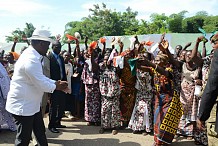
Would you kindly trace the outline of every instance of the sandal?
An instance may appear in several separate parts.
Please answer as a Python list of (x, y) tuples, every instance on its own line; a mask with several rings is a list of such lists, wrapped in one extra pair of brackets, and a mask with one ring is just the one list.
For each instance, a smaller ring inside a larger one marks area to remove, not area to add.
[(192, 140), (194, 138), (192, 136), (188, 136), (187, 139), (188, 140)]
[(174, 137), (174, 139), (176, 139), (180, 137), (180, 135), (176, 134)]
[(87, 122), (87, 126), (91, 126), (95, 124), (92, 122)]
[(148, 134), (149, 133), (145, 132), (144, 131), (143, 136), (147, 136)]
[(112, 134), (115, 135), (119, 132), (116, 130), (112, 130)]
[(201, 145), (201, 143), (196, 141), (194, 141), (195, 145)]

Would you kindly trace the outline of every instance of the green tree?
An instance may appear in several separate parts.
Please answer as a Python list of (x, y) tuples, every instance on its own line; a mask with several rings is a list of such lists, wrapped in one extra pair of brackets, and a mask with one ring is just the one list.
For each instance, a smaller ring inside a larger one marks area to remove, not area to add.
[(197, 12), (195, 16), (208, 16), (208, 13), (205, 11), (201, 11)]
[(35, 28), (32, 23), (26, 23), (25, 25), (27, 26), (23, 29), (25, 30), (21, 30), (20, 28), (15, 29), (17, 30), (12, 31), (11, 35), (10, 36), (6, 36), (6, 41), (9, 42), (14, 41), (15, 36), (16, 37), (18, 38), (18, 42), (26, 42), (22, 39), (24, 36), (24, 34), (27, 38), (30, 37), (31, 37), (33, 32), (35, 29)]
[(218, 16), (208, 16), (209, 17), (205, 17), (207, 18), (205, 19), (203, 28), (206, 32), (210, 33), (209, 32), (217, 31), (218, 29)]
[(182, 32), (182, 22), (184, 18), (186, 13), (188, 12), (186, 11), (181, 11), (180, 13), (176, 14), (171, 14), (169, 17), (169, 31), (174, 33), (178, 33)]
[(195, 16), (187, 18), (186, 17), (183, 21), (183, 25), (182, 23), (183, 27), (183, 32), (190, 33), (199, 33), (199, 32), (198, 28), (200, 27), (201, 29), (204, 25), (204, 22), (206, 18), (206, 16), (201, 16), (197, 15), (199, 16)]
[(149, 23), (147, 21), (143, 20), (141, 20), (140, 24), (139, 22), (138, 30), (136, 34), (139, 35), (145, 34), (149, 34), (150, 30), (149, 29)]
[(161, 33), (168, 32), (169, 28), (168, 30), (168, 23), (169, 19), (168, 16), (165, 15), (165, 13), (160, 14), (154, 13), (150, 15), (151, 20), (150, 29), (151, 27), (150, 32), (151, 33)]
[(135, 11), (134, 13), (130, 7), (129, 7), (125, 10), (127, 11), (122, 13), (124, 14), (121, 15), (122, 24), (125, 36), (126, 35), (130, 35), (137, 34), (137, 33), (139, 29), (139, 22), (136, 18), (136, 17), (138, 14), (139, 13)]
[(91, 40), (95, 40), (103, 36), (111, 36), (124, 35), (128, 35), (137, 34), (139, 29), (139, 22), (136, 18), (136, 17), (138, 13), (133, 11), (129, 8), (127, 8), (125, 12), (121, 13), (122, 12), (117, 12), (114, 10), (108, 9), (106, 5), (103, 2), (101, 6), (97, 5), (99, 4), (94, 5), (94, 8), (89, 10), (91, 14), (87, 17), (83, 18), (82, 21), (78, 22), (74, 22), (74, 21), (67, 23), (65, 27), (65, 33), (69, 33), (72, 34), (77, 31), (81, 33), (82, 36), (88, 36)]

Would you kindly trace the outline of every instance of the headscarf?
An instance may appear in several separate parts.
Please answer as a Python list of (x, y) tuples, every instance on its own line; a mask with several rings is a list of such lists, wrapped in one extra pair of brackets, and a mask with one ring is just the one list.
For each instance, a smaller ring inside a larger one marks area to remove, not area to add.
[(142, 53), (146, 53), (148, 51), (146, 50), (148, 49), (144, 48), (139, 52)]
[(211, 40), (214, 41), (218, 41), (218, 32), (212, 36)]
[(156, 57), (162, 58), (161, 59), (166, 65), (168, 63), (169, 59), (167, 55), (165, 54), (158, 54)]

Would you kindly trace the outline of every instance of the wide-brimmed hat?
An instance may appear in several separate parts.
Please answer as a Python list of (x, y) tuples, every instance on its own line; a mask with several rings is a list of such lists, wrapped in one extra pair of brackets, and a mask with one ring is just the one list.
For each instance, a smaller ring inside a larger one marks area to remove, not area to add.
[(33, 35), (32, 33), (32, 37), (26, 39), (31, 40), (38, 40), (47, 41), (53, 43), (54, 43), (54, 39), (53, 41), (50, 37), (51, 37), (51, 35), (50, 31), (46, 30), (36, 30), (38, 29), (34, 30)]

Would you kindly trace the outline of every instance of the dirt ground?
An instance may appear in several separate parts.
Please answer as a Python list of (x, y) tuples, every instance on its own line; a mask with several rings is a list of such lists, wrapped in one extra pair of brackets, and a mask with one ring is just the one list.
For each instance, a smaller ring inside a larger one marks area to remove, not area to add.
[[(152, 146), (153, 142), (153, 136), (151, 135), (144, 136), (141, 134), (132, 134), (132, 131), (128, 129), (120, 130), (118, 134), (117, 135), (113, 135), (112, 136), (111, 131), (107, 131), (103, 134), (99, 134), (99, 131), (100, 127), (98, 126), (86, 126), (86, 122), (82, 120), (75, 121), (71, 121), (67, 119), (63, 119), (62, 124), (67, 126), (67, 128), (60, 129), (60, 133), (56, 134), (57, 133), (51, 133), (47, 128), (46, 130), (47, 139), (48, 139), (49, 146)], [(0, 146), (13, 146), (16, 133), (17, 132), (12, 132), (5, 130), (0, 133)], [(195, 146), (193, 140), (187, 140), (183, 137), (179, 137), (175, 142), (173, 142), (171, 146)], [(46, 128), (48, 124), (48, 118), (44, 118)], [(32, 142), (29, 146), (33, 146)]]

